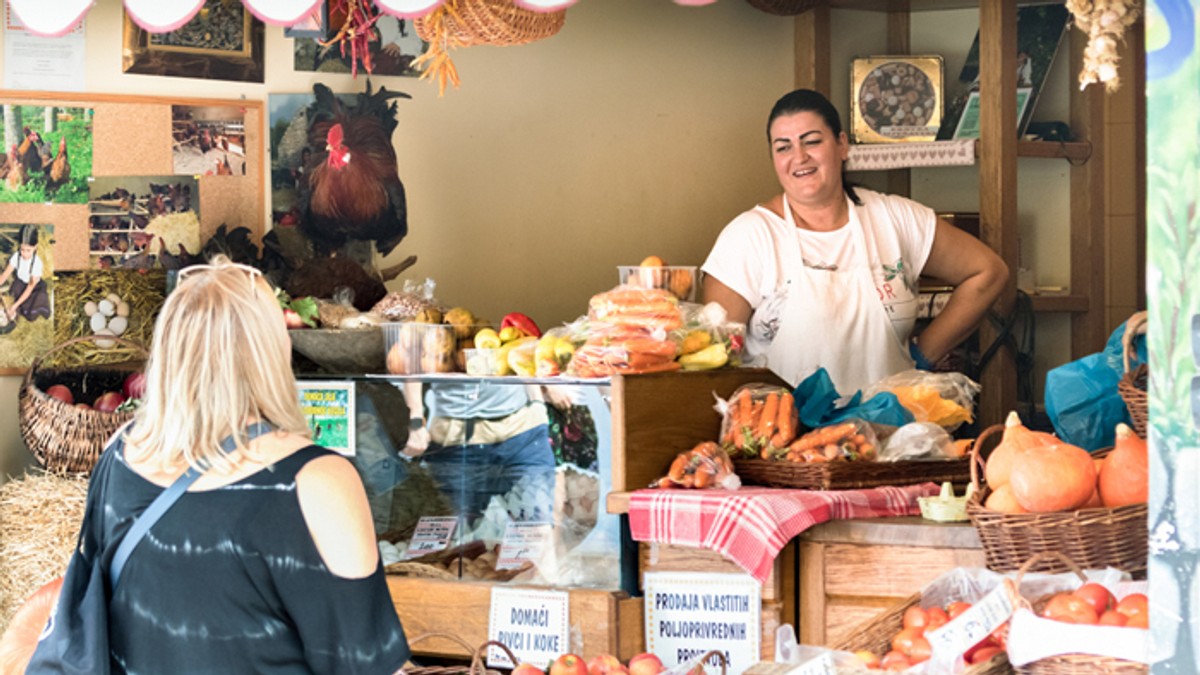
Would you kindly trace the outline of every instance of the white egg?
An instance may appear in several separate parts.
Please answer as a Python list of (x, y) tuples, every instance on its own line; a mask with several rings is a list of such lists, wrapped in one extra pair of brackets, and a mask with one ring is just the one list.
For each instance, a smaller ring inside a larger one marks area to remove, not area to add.
[(115, 315), (115, 304), (106, 298), (106, 299), (99, 301), (98, 305), (97, 305), (99, 313), (107, 317)]
[(97, 333), (107, 327), (107, 320), (106, 316), (98, 312), (97, 312), (90, 315), (89, 324), (93, 333)]
[(128, 319), (123, 316), (116, 316), (109, 321), (108, 328), (114, 335), (119, 336), (123, 335), (128, 327)]
[[(93, 341), (97, 347), (104, 349), (108, 349), (115, 346), (115, 341), (108, 339), (100, 339), (99, 337)], [(106, 328), (96, 331), (96, 336), (111, 336), (114, 334), (109, 329)]]

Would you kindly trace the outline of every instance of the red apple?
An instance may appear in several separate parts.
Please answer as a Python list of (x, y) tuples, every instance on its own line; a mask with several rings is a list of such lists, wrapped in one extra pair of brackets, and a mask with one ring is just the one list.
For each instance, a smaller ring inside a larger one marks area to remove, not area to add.
[(512, 675), (546, 675), (544, 670), (539, 668), (536, 666), (526, 662), (522, 662), (513, 669)]
[(587, 665), (588, 675), (608, 675), (611, 673), (618, 673), (626, 670), (620, 660), (614, 656), (609, 654), (598, 654), (589, 661)]
[(139, 371), (129, 374), (124, 381), (122, 389), (124, 396), (128, 399), (139, 399), (144, 397), (146, 382), (146, 378), (144, 373)]
[(57, 384), (51, 386), (46, 390), (46, 394), (67, 404), (70, 405), (74, 403), (74, 398), (70, 389), (64, 385)]
[(104, 412), (113, 412), (125, 401), (125, 397), (119, 392), (106, 392), (96, 399), (92, 406), (97, 410)]
[(284, 308), (283, 311), (286, 327), (289, 329), (299, 329), (307, 327), (303, 320), (297, 312), (289, 308)]
[(549, 675), (588, 675), (588, 669), (586, 663), (583, 658), (575, 654), (569, 653), (560, 656), (550, 664)]
[(666, 669), (658, 656), (651, 653), (641, 653), (631, 658), (628, 664), (628, 668), (630, 675), (658, 675)]

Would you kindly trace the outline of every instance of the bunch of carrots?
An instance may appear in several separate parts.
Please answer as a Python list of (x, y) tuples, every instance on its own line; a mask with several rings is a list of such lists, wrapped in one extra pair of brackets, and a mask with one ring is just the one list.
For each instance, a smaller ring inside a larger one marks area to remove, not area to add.
[(729, 406), (726, 432), (722, 440), (725, 448), (734, 456), (771, 458), (779, 449), (785, 448), (795, 440), (798, 421), (798, 415), (791, 392), (780, 388), (760, 389), (759, 392), (766, 391), (765, 395), (755, 397), (751, 387), (743, 387), (737, 391)]
[(872, 460), (876, 458), (876, 445), (873, 433), (868, 433), (869, 427), (861, 426), (856, 420), (824, 426), (814, 430), (798, 438), (787, 447), (776, 452), (774, 457), (796, 462), (818, 462)]
[(686, 488), (733, 487), (725, 485), (728, 478), (734, 474), (734, 468), (727, 454), (714, 442), (706, 441), (698, 444), (693, 448), (678, 455), (668, 470), (668, 474), (657, 481), (657, 486), (661, 488)]

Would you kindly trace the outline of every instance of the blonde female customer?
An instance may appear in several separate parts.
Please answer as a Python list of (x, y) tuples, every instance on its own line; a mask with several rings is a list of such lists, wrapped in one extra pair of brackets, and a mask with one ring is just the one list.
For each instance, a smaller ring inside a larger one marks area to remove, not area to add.
[[(146, 506), (189, 467), (210, 467), (156, 523), (128, 559), (109, 605), (112, 672), (133, 674), (196, 673), (395, 674), (409, 658), (407, 642), (385, 584), (364, 487), (350, 461), (312, 443), (299, 408), (290, 362), (291, 346), (273, 291), (257, 271), (219, 258), (213, 264), (184, 268), (158, 319), (148, 366), (145, 399), (123, 441), (104, 453), (92, 476), (108, 475), (102, 498), (90, 489), (87, 506), (94, 528), (84, 533), (84, 545), (106, 556)], [(275, 429), (252, 439), (246, 430), (264, 421)], [(219, 444), (232, 434), (236, 448), (226, 455)]]

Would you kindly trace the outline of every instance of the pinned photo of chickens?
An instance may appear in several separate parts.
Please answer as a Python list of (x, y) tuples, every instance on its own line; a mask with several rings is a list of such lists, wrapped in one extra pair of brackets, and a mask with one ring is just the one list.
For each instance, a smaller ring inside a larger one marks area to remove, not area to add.
[(88, 178), (92, 173), (92, 109), (80, 108), (16, 105), (4, 103), (0, 130), (4, 150), (0, 155), (0, 202), (47, 203), (86, 203), (88, 199)]
[(239, 108), (230, 106), (192, 106), (174, 105), (172, 109), (172, 150), (173, 172), (179, 175), (206, 176), (217, 175), (225, 176), (246, 175), (247, 171), (244, 116)]
[(200, 260), (199, 183), (193, 176), (97, 177), (91, 184), (92, 196), (89, 202), (88, 235), (89, 267), (101, 269), (144, 269), (153, 268), (178, 269)]

